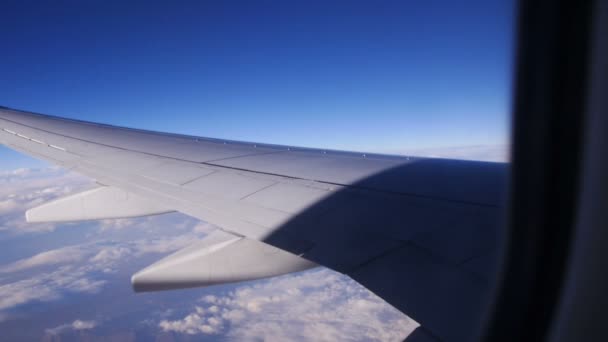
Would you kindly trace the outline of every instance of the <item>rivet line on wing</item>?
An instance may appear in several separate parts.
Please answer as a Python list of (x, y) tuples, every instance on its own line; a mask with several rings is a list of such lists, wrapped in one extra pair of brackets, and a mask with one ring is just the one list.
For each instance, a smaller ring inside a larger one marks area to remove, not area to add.
[(49, 147), (63, 151), (67, 151), (66, 148), (51, 144), (47, 144), (44, 142), (21, 134), (11, 130), (3, 128), (3, 132), (4, 131), (30, 141), (40, 144), (46, 145)]
[(66, 151), (66, 149), (65, 148), (50, 144), (48, 146), (52, 148), (58, 149), (59, 150)]

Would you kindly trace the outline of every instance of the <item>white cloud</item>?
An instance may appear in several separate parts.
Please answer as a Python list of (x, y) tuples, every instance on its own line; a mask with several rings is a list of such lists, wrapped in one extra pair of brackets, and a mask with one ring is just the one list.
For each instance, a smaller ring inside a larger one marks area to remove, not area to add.
[(56, 335), (69, 330), (81, 331), (79, 330), (86, 330), (95, 328), (98, 324), (94, 321), (85, 321), (77, 319), (71, 323), (58, 326), (54, 328), (50, 328), (45, 331), (49, 334)]
[(169, 253), (185, 247), (193, 243), (201, 235), (190, 234), (181, 235), (172, 237), (161, 237), (153, 239), (135, 241), (134, 245), (134, 254), (138, 256), (149, 253)]
[(94, 263), (107, 265), (113, 263), (126, 257), (131, 254), (132, 254), (132, 250), (130, 248), (121, 246), (113, 246), (111, 247), (104, 247), (96, 254), (89, 260)]
[(127, 218), (123, 219), (107, 219), (99, 221), (101, 231), (114, 230), (118, 230), (129, 229), (141, 222), (142, 218)]
[(35, 267), (49, 265), (80, 261), (86, 253), (81, 246), (71, 246), (69, 247), (65, 247), (40, 253), (28, 258), (20, 260), (0, 268), (0, 273), (14, 272), (24, 270)]
[[(28, 303), (56, 301), (74, 293), (96, 293), (102, 290), (106, 284), (108, 274), (135, 259), (151, 253), (159, 254), (172, 252), (189, 244), (201, 237), (201, 233), (193, 228), (200, 222), (182, 215), (173, 214), (135, 219), (111, 220), (96, 223), (97, 229), (92, 231), (89, 225), (86, 242), (78, 244), (40, 252), (0, 267), (0, 315), (3, 319), (15, 312), (16, 308)], [(5, 237), (13, 235), (35, 232), (50, 232), (62, 224), (30, 224), (24, 221), (24, 213), (27, 209), (58, 197), (94, 186), (90, 180), (58, 169), (24, 170), (0, 174), (0, 229)]]
[(193, 311), (181, 319), (173, 320), (164, 319), (159, 322), (159, 326), (163, 331), (190, 334), (217, 334), (222, 333), (235, 340), (284, 340), (351, 341), (356, 340), (401, 341), (419, 325), (349, 278), (326, 269), (320, 269), (293, 275), (284, 276), (240, 287), (224, 296), (216, 296), (208, 295), (202, 298)]
[[(191, 313), (182, 319), (175, 321), (168, 321), (164, 320), (159, 323), (159, 326), (165, 331), (173, 331), (192, 335), (200, 333), (209, 334), (215, 334), (219, 332), (219, 328), (215, 328), (221, 323), (220, 319), (213, 317), (206, 318), (196, 313)], [(216, 324), (212, 325), (208, 320), (211, 320)]]
[(96, 293), (102, 290), (107, 281), (99, 278), (103, 274), (111, 273), (114, 269), (146, 254), (155, 253), (159, 254), (172, 252), (188, 245), (201, 236), (191, 232), (191, 226), (185, 235), (152, 237), (130, 241), (112, 242), (101, 240), (94, 241), (78, 245), (64, 247), (39, 253), (35, 255), (0, 267), (0, 273), (8, 274), (12, 276), (19, 276), (20, 272), (37, 267), (52, 266), (59, 267), (51, 271), (38, 273), (28, 278), (0, 285), (0, 314), (3, 314), (2, 310), (8, 310), (23, 304), (35, 301), (49, 301), (61, 299), (67, 293)]
[(19, 169), (4, 171), (0, 172), (0, 176), (25, 176), (29, 174), (35, 170), (36, 169), (21, 168), (17, 168)]
[(72, 324), (72, 328), (76, 330), (81, 330), (90, 329), (94, 328), (97, 324), (93, 321), (87, 321), (75, 320)]
[(10, 198), (8, 200), (0, 201), (0, 215), (1, 215), (14, 210), (18, 207), (18, 203), (13, 199), (8, 196), (6, 196)]
[(488, 161), (495, 162), (508, 162), (510, 159), (509, 145), (475, 145), (473, 146), (459, 146), (432, 148), (380, 151), (378, 152), (390, 153), (402, 155), (436, 158), (444, 158), (468, 160)]
[(0, 287), (0, 310), (4, 310), (32, 301), (48, 301), (59, 298), (59, 295), (54, 290), (41, 284), (41, 282), (34, 279), (29, 279), (1, 286)]
[(200, 235), (188, 233), (182, 235), (167, 237), (151, 237), (147, 239), (142, 239), (131, 241), (126, 241), (107, 246), (105, 245), (101, 247), (97, 246), (90, 249), (93, 253), (89, 260), (91, 266), (98, 270), (105, 272), (111, 272), (113, 268), (117, 267), (119, 263), (124, 263), (134, 258), (138, 258), (148, 254), (166, 254), (185, 247), (191, 244), (195, 241), (200, 238)]
[(37, 274), (33, 277), (2, 285), (0, 285), (0, 310), (7, 310), (23, 304), (35, 301), (45, 302), (62, 298), (65, 292), (78, 293), (98, 293), (106, 282), (106, 281), (98, 279), (92, 279), (88, 277), (85, 269), (81, 268), (74, 268), (70, 266), (63, 266), (58, 269), (51, 272)]
[(0, 231), (6, 231), (16, 234), (48, 232), (54, 231), (56, 224), (30, 224), (25, 221), (25, 211), (29, 209), (67, 194), (84, 190), (93, 186), (92, 181), (78, 175), (54, 168), (46, 169), (23, 169), (0, 173)]

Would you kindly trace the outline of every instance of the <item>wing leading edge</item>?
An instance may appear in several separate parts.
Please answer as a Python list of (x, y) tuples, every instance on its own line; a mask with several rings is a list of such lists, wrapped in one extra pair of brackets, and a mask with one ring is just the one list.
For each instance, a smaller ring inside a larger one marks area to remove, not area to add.
[[(227, 241), (203, 242), (143, 270), (133, 278), (135, 287), (141, 289), (171, 288), (259, 278), (304, 269), (318, 263), (349, 275), (400, 310), (414, 318), (439, 339), (466, 340), (483, 309), (483, 300), (491, 285), (502, 196), (507, 169), (506, 164), (389, 156), (220, 140), (139, 130), (65, 119), (4, 108), (0, 108), (0, 142), (14, 149), (73, 170), (140, 200), (131, 201), (136, 213), (178, 211), (220, 226)], [(189, 278), (178, 271), (166, 273), (177, 262), (186, 270), (197, 268), (205, 270), (224, 260), (232, 260), (230, 274), (201, 275)], [(270, 267), (248, 271), (242, 256), (253, 256)], [(281, 255), (278, 263), (268, 262), (267, 255)], [(106, 208), (103, 215), (121, 215)], [(82, 217), (77, 213), (67, 217)]]

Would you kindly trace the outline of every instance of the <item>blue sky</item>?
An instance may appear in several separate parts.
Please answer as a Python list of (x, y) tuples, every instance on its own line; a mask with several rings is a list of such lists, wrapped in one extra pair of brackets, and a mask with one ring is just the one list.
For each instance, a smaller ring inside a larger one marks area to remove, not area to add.
[[(353, 1), (174, 2), (60, 1), (33, 3), (12, 1), (2, 5), (3, 19), (0, 23), (2, 49), (0, 105), (75, 118), (150, 129), (241, 140), (365, 151), (392, 151), (438, 147), (506, 144), (508, 140), (509, 103), (512, 64), (513, 4), (509, 1), (377, 1), (373, 2)], [(5, 160), (18, 158), (2, 149), (0, 156)]]

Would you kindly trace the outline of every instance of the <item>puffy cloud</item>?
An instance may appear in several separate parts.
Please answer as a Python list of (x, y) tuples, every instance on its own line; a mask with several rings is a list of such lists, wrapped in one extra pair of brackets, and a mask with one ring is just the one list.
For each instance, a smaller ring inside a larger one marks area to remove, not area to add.
[(137, 226), (141, 222), (142, 218), (126, 218), (122, 219), (107, 219), (99, 221), (101, 231), (121, 230), (126, 229), (130, 229)]
[(224, 296), (208, 295), (202, 298), (193, 311), (181, 319), (173, 320), (164, 319), (159, 322), (159, 326), (163, 331), (190, 334), (225, 334), (232, 340), (288, 340), (347, 341), (358, 340), (401, 341), (417, 327), (416, 323), (349, 278), (326, 269), (318, 269), (311, 271), (262, 281), (240, 287)]
[(93, 184), (92, 181), (86, 178), (59, 168), (48, 168), (46, 169), (27, 169), (0, 173), (0, 184), (2, 184), (1, 193), (3, 195), (7, 193), (24, 193), (24, 189), (30, 192), (49, 194), (60, 194), (69, 191), (73, 188), (77, 188), (81, 186)]
[(54, 328), (50, 328), (46, 330), (47, 333), (55, 335), (59, 334), (66, 331), (73, 330), (78, 331), (82, 330), (86, 330), (95, 328), (98, 324), (94, 321), (85, 321), (77, 319), (71, 323), (61, 325)]
[(181, 235), (172, 237), (164, 237), (152, 239), (136, 241), (134, 244), (134, 254), (138, 256), (149, 253), (169, 253), (185, 247), (193, 243), (200, 235), (190, 234)]
[[(6, 310), (33, 301), (47, 301), (59, 299), (63, 297), (64, 292), (81, 293), (95, 293), (101, 290), (107, 281), (102, 279), (95, 279), (90, 275), (100, 272), (108, 273), (108, 269), (147, 253), (171, 251), (192, 241), (193, 236), (170, 239), (147, 241), (138, 241), (131, 246), (127, 243), (123, 245), (119, 244), (109, 247), (94, 243), (58, 249), (40, 253), (32, 257), (20, 260), (0, 268), (1, 273), (16, 273), (31, 268), (51, 265), (66, 264), (53, 271), (37, 274), (29, 278), (2, 285), (0, 285), (0, 310)], [(90, 257), (86, 263), (75, 263)]]
[(221, 321), (219, 318), (213, 317), (206, 318), (198, 313), (195, 312), (188, 315), (181, 320), (173, 321), (162, 320), (159, 325), (164, 331), (173, 331), (192, 335), (200, 333), (207, 334), (217, 334), (220, 330)]
[(7, 177), (5, 178), (12, 177), (24, 177), (35, 172), (40, 170), (40, 169), (20, 168), (14, 170), (10, 170), (0, 171), (0, 177)]
[(61, 299), (67, 293), (98, 293), (108, 281), (100, 278), (104, 274), (110, 273), (116, 268), (144, 255), (155, 253), (159, 254), (168, 253), (186, 246), (201, 237), (191, 232), (191, 226), (185, 235), (169, 236), (160, 236), (116, 242), (110, 242), (102, 239), (78, 245), (64, 247), (39, 253), (33, 256), (16, 261), (0, 267), (0, 272), (18, 278), (23, 271), (39, 267), (59, 267), (51, 271), (37, 273), (29, 278), (18, 280), (0, 285), (0, 314), (4, 314), (1, 310), (7, 310), (34, 301), (49, 301)]
[[(195, 219), (179, 213), (170, 213), (168, 214), (147, 216), (143, 217), (135, 218), (109, 219), (98, 221), (100, 227), (100, 231), (104, 232), (108, 231), (113, 232), (138, 229), (147, 230), (148, 232), (162, 230), (162, 233), (167, 233), (168, 225), (173, 233), (188, 233), (193, 232), (198, 234), (207, 232), (195, 228), (203, 223)], [(209, 230), (213, 230), (211, 227)]]
[[(0, 310), (8, 309), (32, 301), (50, 301), (59, 297), (58, 293), (51, 288), (43, 285), (41, 281), (34, 279), (28, 279), (6, 285), (0, 286)], [(1, 313), (5, 316), (6, 316), (6, 313)]]
[(45, 302), (62, 298), (65, 292), (78, 293), (95, 293), (101, 290), (106, 281), (98, 279), (92, 279), (88, 277), (85, 269), (81, 268), (74, 268), (70, 266), (63, 266), (58, 269), (51, 272), (37, 274), (33, 277), (2, 285), (0, 285), (0, 310), (7, 310), (26, 303), (34, 301), (38, 301)]
[[(1, 215), (14, 210), (18, 207), (18, 204), (14, 199), (10, 198), (9, 199), (2, 201), (0, 201), (0, 215)], [(11, 196), (10, 194), (9, 197)]]
[(16, 234), (47, 232), (55, 231), (55, 224), (30, 224), (26, 223), (24, 214), (26, 210), (70, 193), (84, 190), (93, 186), (92, 181), (78, 175), (55, 168), (45, 169), (21, 169), (9, 172), (0, 172), (0, 231), (6, 231)]
[(72, 328), (76, 330), (92, 329), (93, 328), (97, 325), (94, 321), (87, 321), (75, 320), (72, 324)]
[(133, 253), (130, 248), (122, 246), (112, 246), (110, 247), (104, 247), (96, 254), (89, 260), (94, 263), (107, 265), (111, 264), (128, 256)]
[[(154, 216), (136, 219), (108, 220), (98, 223), (99, 230), (88, 237), (85, 243), (44, 251), (0, 267), (0, 310), (9, 310), (20, 305), (35, 301), (49, 301), (63, 298), (66, 293), (94, 293), (100, 291), (107, 281), (99, 277), (112, 272), (120, 265), (150, 253), (169, 253), (186, 246), (202, 236), (193, 229), (199, 222), (183, 215), (173, 214), (172, 215)], [(52, 231), (57, 227), (53, 224), (34, 225), (25, 222), (24, 213), (28, 208), (68, 193), (81, 190), (93, 186), (91, 182), (81, 177), (57, 169), (29, 170), (24, 169), (0, 174), (0, 198), (7, 199), (0, 202), (0, 231), (17, 234), (45, 230)], [(37, 274), (23, 272), (36, 268)], [(126, 236), (120, 235), (123, 230), (128, 232)], [(119, 240), (111, 239), (112, 235)], [(0, 311), (1, 316), (7, 313)], [(154, 234), (148, 234), (155, 229)]]
[(72, 262), (78, 261), (82, 259), (86, 253), (80, 245), (75, 247), (65, 247), (40, 253), (28, 258), (20, 260), (6, 266), (0, 268), (0, 273), (14, 272), (24, 270), (35, 267), (49, 265)]

